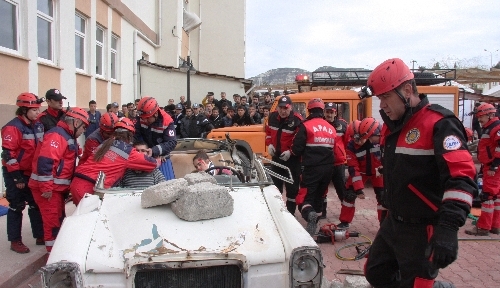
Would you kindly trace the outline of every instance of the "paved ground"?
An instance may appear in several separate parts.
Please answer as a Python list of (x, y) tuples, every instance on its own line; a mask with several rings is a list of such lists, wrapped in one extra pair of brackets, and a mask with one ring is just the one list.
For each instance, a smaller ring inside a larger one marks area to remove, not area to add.
[[(500, 266), (500, 236), (491, 234), (491, 237), (476, 237), (464, 234), (464, 229), (472, 226), (470, 218), (464, 227), (459, 230), (459, 255), (457, 260), (445, 269), (441, 270), (437, 279), (452, 282), (458, 288), (485, 287), (500, 287), (500, 274), (499, 270)], [(376, 213), (376, 201), (373, 189), (365, 189), (366, 199), (356, 201), (357, 209), (353, 222), (350, 227), (349, 231), (357, 231), (373, 240), (374, 239), (379, 226)], [(329, 243), (319, 244), (323, 252), (324, 260), (326, 267), (324, 271), (326, 278), (330, 281), (337, 279), (343, 282), (347, 275), (336, 273), (341, 269), (349, 269), (362, 270), (366, 260), (354, 261), (342, 261), (336, 258), (335, 254), (338, 249), (345, 245), (361, 241), (365, 241), (360, 238), (351, 238), (341, 242), (337, 242), (333, 245)], [(319, 221), (319, 225), (330, 222), (335, 224), (339, 224), (340, 204), (334, 189), (330, 184), (330, 191), (328, 195), (328, 208), (327, 219)], [(348, 248), (340, 252), (343, 257), (353, 257), (356, 253), (355, 248)], [(305, 224), (304, 220), (296, 213), (297, 217), (301, 223)]]
[[(460, 247), (458, 260), (448, 267), (440, 272), (438, 279), (450, 281), (458, 288), (483, 287), (500, 287), (496, 281), (500, 281), (500, 253), (499, 249), (500, 245), (500, 237), (496, 235), (489, 237), (473, 237), (465, 234), (464, 229), (471, 226), (471, 220), (468, 220), (466, 226), (460, 229), (459, 238), (473, 241), (460, 241)], [(31, 234), (27, 213), (25, 213), (23, 225), (23, 236), (25, 243), (32, 251), (27, 254), (18, 254), (11, 251), (5, 234), (0, 236), (0, 255), (1, 259), (0, 272), (0, 288), (22, 287), (26, 288), (29, 281), (22, 282), (32, 276), (38, 268), (44, 264), (46, 255), (44, 246), (36, 246)], [(357, 231), (373, 240), (379, 226), (376, 216), (375, 196), (372, 188), (365, 189), (366, 199), (357, 201), (357, 210), (350, 231)], [(362, 270), (365, 260), (355, 261), (343, 261), (336, 258), (335, 254), (338, 249), (345, 245), (364, 240), (360, 238), (352, 238), (334, 245), (328, 243), (320, 244), (323, 254), (326, 267), (324, 271), (327, 279), (331, 281), (335, 279), (343, 281), (347, 275), (336, 273), (341, 269), (349, 269)], [(340, 204), (331, 185), (328, 200), (328, 218), (320, 221), (320, 225), (330, 222), (337, 224), (340, 210)], [(340, 252), (343, 257), (353, 257), (355, 253), (355, 248), (349, 248)], [(6, 217), (2, 216), (0, 220), (0, 231), (6, 231)], [(71, 202), (67, 206), (67, 212), (71, 214), (75, 206)], [(301, 223), (305, 223), (296, 212), (297, 217)]]

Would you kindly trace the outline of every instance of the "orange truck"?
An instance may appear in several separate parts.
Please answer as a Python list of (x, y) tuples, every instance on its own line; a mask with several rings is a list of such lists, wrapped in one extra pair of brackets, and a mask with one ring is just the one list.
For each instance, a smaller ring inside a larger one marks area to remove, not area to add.
[[(306, 119), (307, 115), (307, 104), (311, 99), (320, 98), (325, 102), (334, 102), (337, 108), (338, 117), (345, 119), (349, 123), (354, 120), (360, 120), (366, 117), (373, 117), (382, 122), (379, 112), (379, 101), (377, 97), (372, 97), (361, 101), (358, 95), (359, 87), (365, 85), (371, 70), (359, 70), (347, 69), (329, 71), (312, 72), (312, 77), (303, 74), (297, 75), (296, 80), (300, 91), (306, 91), (300, 93), (288, 95), (293, 100), (293, 109), (299, 113)], [(446, 84), (455, 79), (456, 74), (454, 69), (434, 70), (432, 74), (418, 71), (414, 71), (419, 93), (427, 93), (430, 103), (439, 104), (458, 115), (459, 109), (459, 88), (455, 86), (435, 86)], [(246, 140), (250, 145), (254, 153), (269, 157), (265, 143), (265, 124), (258, 124), (249, 126), (228, 127), (213, 129), (206, 137), (210, 139), (224, 140), (227, 132), (232, 139)], [(276, 97), (270, 111), (275, 111), (280, 97)]]

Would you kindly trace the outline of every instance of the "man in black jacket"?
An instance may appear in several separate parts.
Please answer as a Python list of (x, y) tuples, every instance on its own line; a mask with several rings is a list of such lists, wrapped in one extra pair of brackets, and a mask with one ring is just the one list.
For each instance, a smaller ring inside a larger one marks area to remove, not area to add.
[(180, 103), (176, 105), (174, 113), (174, 118), (173, 116), (174, 121), (174, 125), (176, 129), (176, 134), (177, 138), (181, 138), (181, 121), (184, 117), (184, 115), (182, 112), (184, 108), (181, 103), (180, 105)]
[(221, 114), (220, 116), (218, 107), (214, 107), (212, 110), (212, 115), (210, 115), (209, 120), (211, 124), (212, 124), (214, 128), (220, 128), (224, 127), (223, 124)]
[(68, 99), (62, 95), (58, 89), (50, 89), (46, 92), (45, 96), (48, 107), (46, 110), (39, 114), (38, 119), (44, 126), (44, 131), (46, 132), (57, 125), (58, 122), (65, 113), (63, 110), (63, 99)]
[(196, 137), (200, 137), (204, 138), (208, 132), (210, 132), (213, 128), (213, 126), (205, 116), (204, 114), (198, 112), (200, 112), (200, 105), (196, 103), (194, 103), (192, 109), (193, 107), (193, 113), (196, 121), (196, 125), (198, 132), (198, 136)]
[(252, 117), (250, 117), (246, 110), (244, 106), (240, 105), (237, 109), (237, 113), (233, 119), (233, 126), (244, 126), (251, 125), (255, 124), (255, 123)]

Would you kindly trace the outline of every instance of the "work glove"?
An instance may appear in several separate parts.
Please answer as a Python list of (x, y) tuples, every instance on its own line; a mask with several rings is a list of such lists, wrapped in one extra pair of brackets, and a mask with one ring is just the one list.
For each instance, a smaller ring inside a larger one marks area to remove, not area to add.
[(434, 233), (431, 239), (428, 247), (426, 251), (426, 258), (432, 257), (432, 261), (435, 267), (439, 269), (446, 267), (457, 259), (458, 249), (458, 228), (454, 228), (450, 226), (442, 225), (435, 225), (434, 228)]
[(286, 150), (288, 151), (285, 151), (281, 154), (279, 158), (284, 161), (288, 161), (291, 155), (291, 154), (290, 150)]
[(268, 151), (269, 155), (274, 156), (275, 156), (275, 152), (276, 152), (275, 148), (271, 143), (268, 147)]
[(364, 199), (365, 199), (365, 195), (363, 190), (361, 189), (359, 189), (355, 191), (355, 193), (357, 196), (357, 198)]

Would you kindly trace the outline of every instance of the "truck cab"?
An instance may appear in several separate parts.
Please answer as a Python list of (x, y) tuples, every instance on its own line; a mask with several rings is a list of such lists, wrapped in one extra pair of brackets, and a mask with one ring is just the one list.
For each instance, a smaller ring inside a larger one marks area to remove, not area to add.
[[(379, 110), (379, 101), (377, 97), (373, 97), (363, 100), (359, 99), (358, 92), (361, 86), (365, 85), (372, 70), (354, 69), (340, 69), (338, 70), (320, 71), (312, 72), (311, 76), (304, 74), (296, 75), (296, 82), (299, 93), (288, 95), (292, 100), (294, 111), (298, 112), (305, 119), (308, 115), (306, 107), (310, 99), (320, 98), (325, 102), (335, 102), (338, 117), (343, 119), (348, 123), (368, 117), (373, 117), (382, 122)], [(446, 85), (456, 78), (456, 69), (439, 69), (437, 70), (427, 71), (413, 70), (419, 93), (427, 94), (431, 103), (439, 104), (458, 115), (459, 91), (458, 87)], [(229, 127), (214, 129), (207, 135), (208, 139), (223, 140), (228, 132), (231, 138), (248, 141), (254, 152), (265, 157), (269, 157), (265, 143), (265, 124), (258, 124), (249, 126)], [(280, 97), (276, 97), (270, 111), (271, 113), (275, 111)]]

